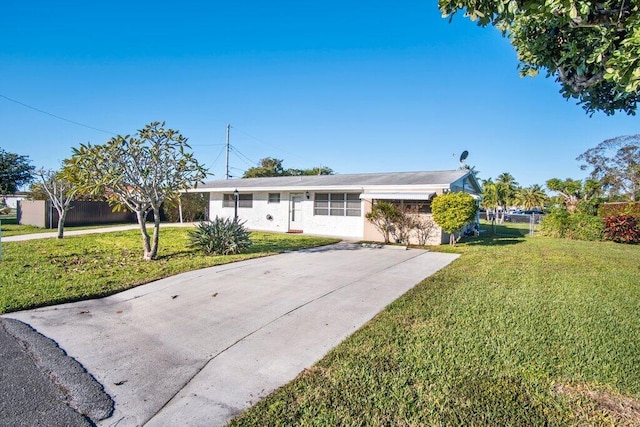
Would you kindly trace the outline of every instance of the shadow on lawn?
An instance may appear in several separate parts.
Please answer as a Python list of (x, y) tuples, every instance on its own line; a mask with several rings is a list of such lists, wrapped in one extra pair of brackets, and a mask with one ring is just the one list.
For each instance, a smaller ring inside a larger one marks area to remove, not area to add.
[(0, 216), (0, 222), (3, 226), (6, 225), (18, 225), (18, 222), (16, 217), (14, 216)]
[(484, 237), (470, 238), (466, 238), (458, 243), (467, 246), (504, 246), (517, 244), (525, 242), (525, 238), (521, 236), (482, 236)]

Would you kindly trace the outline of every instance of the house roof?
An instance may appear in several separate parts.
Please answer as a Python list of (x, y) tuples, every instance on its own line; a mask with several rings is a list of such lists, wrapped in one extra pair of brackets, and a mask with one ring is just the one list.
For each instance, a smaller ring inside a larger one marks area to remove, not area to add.
[(303, 190), (334, 189), (342, 188), (347, 189), (378, 189), (403, 187), (407, 189), (418, 188), (450, 188), (452, 184), (465, 179), (471, 179), (475, 186), (474, 190), (479, 191), (479, 186), (474, 176), (467, 170), (449, 170), (445, 171), (428, 171), (406, 172), (348, 174), (301, 176), (291, 176), (235, 179), (210, 181), (188, 191), (233, 191), (237, 189), (241, 191), (259, 191), (296, 189)]

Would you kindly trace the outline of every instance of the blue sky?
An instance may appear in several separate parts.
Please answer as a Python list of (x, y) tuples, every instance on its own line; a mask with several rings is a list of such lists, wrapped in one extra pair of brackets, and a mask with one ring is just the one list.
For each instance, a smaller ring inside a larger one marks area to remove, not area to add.
[[(284, 167), (303, 168), (325, 165), (341, 173), (456, 169), (461, 151), (469, 150), (468, 164), (474, 165), (484, 179), (509, 171), (522, 185), (543, 184), (548, 178), (584, 178), (575, 157), (605, 139), (638, 132), (638, 118), (621, 114), (609, 117), (599, 113), (590, 118), (575, 102), (563, 100), (553, 79), (518, 77), (516, 53), (494, 28), (483, 29), (458, 15), (451, 24), (440, 16), (436, 0), (410, 1), (235, 2), (175, 1), (54, 1), (4, 0), (0, 15), (0, 96), (1, 148), (29, 156), (35, 166), (56, 169), (79, 143), (102, 143), (115, 134), (129, 134), (157, 119), (187, 136), (198, 159), (218, 178), (224, 178), (225, 158), (223, 151), (227, 124), (231, 123), (231, 175), (237, 176), (264, 156), (284, 159)], [(92, 128), (83, 127), (25, 107), (5, 97)]]

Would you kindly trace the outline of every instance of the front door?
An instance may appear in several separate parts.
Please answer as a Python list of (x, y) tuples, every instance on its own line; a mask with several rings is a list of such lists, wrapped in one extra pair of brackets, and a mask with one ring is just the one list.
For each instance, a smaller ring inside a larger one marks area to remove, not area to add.
[(303, 231), (303, 220), (302, 209), (303, 195), (296, 194), (291, 196), (290, 222), (289, 231)]

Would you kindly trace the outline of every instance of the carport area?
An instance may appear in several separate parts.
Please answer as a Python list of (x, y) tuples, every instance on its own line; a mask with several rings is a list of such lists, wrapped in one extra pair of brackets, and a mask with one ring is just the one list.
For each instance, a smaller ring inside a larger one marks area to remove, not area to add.
[(99, 424), (112, 426), (221, 425), (300, 373), (372, 318), (387, 305), (425, 278), (452, 262), (457, 255), (394, 247), (366, 247), (341, 242), (336, 245), (267, 257), (199, 270), (164, 279), (105, 298), (15, 313), (5, 316), (23, 321), (54, 341), (99, 381), (115, 402), (114, 414)]

